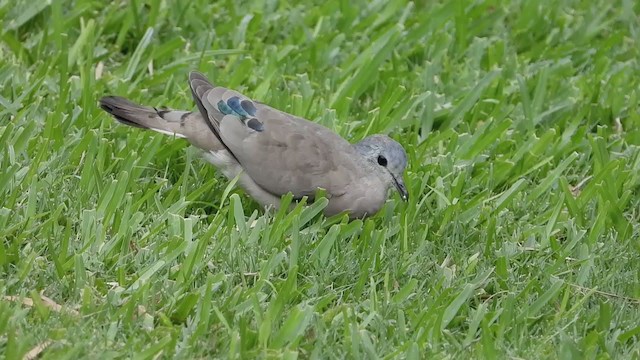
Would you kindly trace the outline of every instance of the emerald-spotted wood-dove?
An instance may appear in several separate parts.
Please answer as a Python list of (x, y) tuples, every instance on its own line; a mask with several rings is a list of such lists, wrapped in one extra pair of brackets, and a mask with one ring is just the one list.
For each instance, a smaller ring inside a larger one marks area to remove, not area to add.
[(202, 150), (204, 158), (221, 171), (227, 178), (232, 179), (239, 175), (239, 185), (261, 205), (278, 207), (282, 196), (291, 192), (296, 200), (305, 196), (312, 198), (318, 189), (323, 189), (329, 201), (324, 211), (327, 216), (347, 212), (351, 218), (360, 218), (373, 215), (379, 211), (386, 199), (390, 188), (396, 187), (403, 200), (407, 200), (408, 194), (403, 178), (407, 158), (404, 148), (386, 135), (371, 135), (353, 145), (328, 128), (255, 101), (235, 91), (211, 84), (204, 75), (191, 71), (188, 82), (199, 111), (159, 110), (155, 108), (138, 105), (121, 97), (109, 96), (100, 99), (101, 107), (121, 123), (187, 139), (194, 146)]

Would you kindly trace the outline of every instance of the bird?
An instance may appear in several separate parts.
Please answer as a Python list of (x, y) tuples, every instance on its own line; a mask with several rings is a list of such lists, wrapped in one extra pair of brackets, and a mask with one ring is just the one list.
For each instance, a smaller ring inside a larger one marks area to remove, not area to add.
[(99, 101), (100, 107), (118, 121), (123, 124), (185, 139), (193, 146), (201, 150), (201, 156), (230, 180), (237, 178), (241, 188), (263, 207), (279, 208), (282, 196), (291, 192), (296, 203), (306, 197), (307, 201), (313, 201), (318, 190), (322, 189), (328, 202), (323, 211), (326, 217), (346, 213), (350, 219), (373, 217), (384, 205), (392, 188), (397, 190), (402, 200), (408, 201), (409, 194), (405, 185), (404, 174), (407, 163), (407, 154), (402, 145), (385, 134), (372, 135), (352, 144), (327, 127), (269, 106), (228, 88), (213, 85), (201, 72), (191, 71), (189, 75), (189, 85), (197, 110), (191, 111), (164, 109), (140, 105), (120, 96), (104, 96)]

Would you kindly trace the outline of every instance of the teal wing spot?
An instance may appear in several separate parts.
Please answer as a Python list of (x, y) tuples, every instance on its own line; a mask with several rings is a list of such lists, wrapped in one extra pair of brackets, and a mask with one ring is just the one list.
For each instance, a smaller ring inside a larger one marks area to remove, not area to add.
[(218, 110), (222, 113), (226, 115), (229, 115), (234, 114), (233, 110), (227, 105), (228, 104), (221, 100), (217, 103)]

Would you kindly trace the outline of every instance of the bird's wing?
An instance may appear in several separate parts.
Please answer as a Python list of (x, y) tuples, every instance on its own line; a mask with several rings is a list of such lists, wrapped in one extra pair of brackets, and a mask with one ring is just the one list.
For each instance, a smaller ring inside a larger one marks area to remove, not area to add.
[(237, 92), (223, 87), (214, 86), (201, 74), (194, 72), (190, 74), (190, 84), (193, 95), (198, 107), (210, 128), (239, 162), (248, 175), (260, 186), (274, 195), (281, 195), (292, 192), (295, 197), (312, 196), (318, 188), (326, 189), (328, 196), (341, 196), (351, 184), (366, 175), (367, 171), (349, 143), (334, 132), (322, 126), (256, 102)]

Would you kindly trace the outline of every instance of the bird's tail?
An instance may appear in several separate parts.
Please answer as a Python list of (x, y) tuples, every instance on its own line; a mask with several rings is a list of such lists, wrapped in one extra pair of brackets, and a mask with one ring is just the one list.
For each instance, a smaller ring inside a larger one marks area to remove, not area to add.
[(100, 107), (111, 115), (119, 122), (130, 126), (148, 129), (168, 135), (187, 138), (189, 129), (186, 125), (192, 116), (192, 112), (172, 110), (161, 110), (136, 104), (122, 97), (114, 96), (107, 96), (100, 99)]
[(198, 111), (194, 112), (173, 110), (161, 110), (151, 107), (144, 106), (136, 104), (124, 98), (115, 96), (107, 96), (100, 99), (100, 104), (101, 108), (110, 114), (119, 122), (130, 126), (152, 130), (166, 135), (185, 138), (193, 145), (206, 151), (217, 151), (225, 148), (211, 130)]

